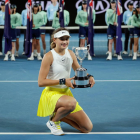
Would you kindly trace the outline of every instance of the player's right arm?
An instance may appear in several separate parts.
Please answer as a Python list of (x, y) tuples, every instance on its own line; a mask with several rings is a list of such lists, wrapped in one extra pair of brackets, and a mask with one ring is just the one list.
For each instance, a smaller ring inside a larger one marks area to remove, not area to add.
[(47, 79), (47, 76), (49, 72), (50, 66), (52, 65), (53, 61), (53, 57), (51, 52), (48, 52), (44, 57), (42, 61), (39, 73), (38, 79), (38, 83), (39, 87), (43, 87), (50, 86), (58, 85), (59, 84), (59, 80), (53, 80)]

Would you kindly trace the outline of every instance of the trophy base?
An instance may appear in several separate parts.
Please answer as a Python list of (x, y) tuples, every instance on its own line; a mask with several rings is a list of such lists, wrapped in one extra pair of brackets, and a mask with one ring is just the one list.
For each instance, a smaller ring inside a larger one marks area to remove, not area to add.
[(83, 85), (77, 85), (73, 84), (74, 88), (87, 88), (91, 86), (91, 84)]

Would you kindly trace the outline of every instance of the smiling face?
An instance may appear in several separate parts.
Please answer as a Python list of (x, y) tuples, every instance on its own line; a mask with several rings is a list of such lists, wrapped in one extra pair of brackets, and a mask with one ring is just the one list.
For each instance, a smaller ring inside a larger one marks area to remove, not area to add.
[(67, 48), (69, 44), (69, 36), (65, 36), (58, 38), (54, 38), (53, 41), (56, 45), (56, 48), (63, 50)]

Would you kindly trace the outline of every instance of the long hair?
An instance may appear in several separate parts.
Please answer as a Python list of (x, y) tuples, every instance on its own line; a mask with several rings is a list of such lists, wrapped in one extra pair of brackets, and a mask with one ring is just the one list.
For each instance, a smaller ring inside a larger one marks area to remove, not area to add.
[(62, 27), (57, 29), (52, 33), (51, 38), (51, 49), (52, 49), (56, 47), (56, 45), (53, 41), (54, 37), (54, 34), (62, 30), (65, 30), (69, 32), (66, 28), (65, 28)]

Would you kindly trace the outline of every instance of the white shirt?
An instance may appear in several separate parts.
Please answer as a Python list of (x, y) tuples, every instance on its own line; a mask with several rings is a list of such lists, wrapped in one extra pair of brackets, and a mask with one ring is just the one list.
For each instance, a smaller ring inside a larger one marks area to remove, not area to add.
[[(73, 61), (73, 60), (68, 50), (69, 49), (65, 49), (65, 54), (63, 55), (62, 56), (57, 53), (56, 52), (53, 48), (51, 51), (53, 56), (53, 62), (51, 66), (50, 67), (49, 73), (48, 74), (47, 79), (56, 80), (60, 80), (58, 79), (66, 78), (64, 79), (70, 78), (71, 69)], [(57, 86), (52, 86), (50, 87), (57, 88), (67, 88), (67, 86), (65, 85), (55, 85)]]

